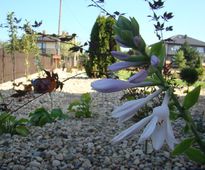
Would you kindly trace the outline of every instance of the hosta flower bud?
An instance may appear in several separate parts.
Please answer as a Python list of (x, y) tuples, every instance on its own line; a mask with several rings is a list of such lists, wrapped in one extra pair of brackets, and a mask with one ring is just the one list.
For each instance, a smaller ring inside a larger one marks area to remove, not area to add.
[(151, 65), (155, 67), (157, 67), (160, 61), (158, 57), (154, 55), (152, 55), (151, 58)]
[(140, 35), (139, 36), (135, 36), (133, 39), (133, 41), (136, 47), (139, 51), (145, 51), (145, 46), (146, 46), (144, 41)]

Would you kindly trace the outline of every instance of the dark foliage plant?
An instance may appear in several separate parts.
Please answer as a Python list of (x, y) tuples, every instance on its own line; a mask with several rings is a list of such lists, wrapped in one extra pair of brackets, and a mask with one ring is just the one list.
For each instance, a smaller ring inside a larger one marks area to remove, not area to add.
[(28, 122), (28, 120), (23, 118), (19, 119), (15, 119), (17, 118), (9, 113), (5, 112), (1, 112), (0, 115), (0, 135), (2, 135), (4, 133), (10, 133), (11, 135), (15, 135), (15, 134), (23, 136), (27, 136), (29, 133), (28, 127), (26, 126)]
[(49, 123), (54, 122), (54, 121), (68, 118), (68, 116), (62, 112), (63, 111), (59, 108), (56, 108), (52, 109), (50, 113), (44, 108), (38, 108), (33, 112), (32, 112), (29, 114), (30, 120), (31, 125), (38, 126), (43, 126), (47, 123)]
[(191, 85), (195, 83), (198, 79), (198, 73), (195, 68), (185, 67), (187, 68), (183, 68), (180, 73), (180, 78), (184, 81), (189, 85)]

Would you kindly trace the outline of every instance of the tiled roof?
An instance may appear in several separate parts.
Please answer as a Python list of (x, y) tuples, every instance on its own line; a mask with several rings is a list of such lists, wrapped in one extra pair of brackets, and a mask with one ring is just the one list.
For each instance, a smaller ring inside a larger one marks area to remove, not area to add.
[(58, 38), (52, 37), (41, 36), (37, 38), (39, 39), (36, 41), (40, 42), (44, 41), (45, 42), (57, 42), (58, 40)]
[(186, 35), (175, 35), (177, 36), (173, 36), (171, 37), (166, 39), (165, 42), (169, 44), (177, 44), (181, 45), (185, 43), (186, 41), (189, 45), (198, 46), (204, 46), (205, 48), (205, 42), (195, 39), (191, 37), (189, 37)]

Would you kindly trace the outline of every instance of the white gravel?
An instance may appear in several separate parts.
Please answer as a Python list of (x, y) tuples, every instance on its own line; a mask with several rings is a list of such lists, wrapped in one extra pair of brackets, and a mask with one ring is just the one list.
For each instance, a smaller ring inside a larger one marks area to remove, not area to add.
[[(121, 92), (105, 94), (96, 92), (91, 89), (90, 83), (96, 80), (79, 78), (66, 81), (62, 91), (57, 91), (52, 93), (52, 106), (50, 96), (46, 94), (35, 100), (17, 111), (13, 114), (23, 117), (27, 117), (28, 113), (39, 107), (44, 107), (50, 110), (53, 107), (59, 107), (71, 117), (67, 120), (63, 120), (47, 124), (43, 127), (30, 127), (30, 134), (26, 137), (16, 136), (18, 135), (3, 134), (0, 138), (0, 170), (12, 169), (27, 170), (67, 170), (71, 169), (88, 170), (92, 169), (97, 170), (101, 169), (108, 170), (119, 170), (130, 169), (128, 170), (143, 169), (147, 170), (152, 169), (160, 170), (165, 169), (183, 170), (190, 169), (204, 169), (205, 167), (188, 160), (185, 156), (180, 156), (174, 158), (170, 156), (170, 152), (166, 146), (160, 151), (154, 153), (150, 142), (148, 142), (148, 150), (146, 154), (144, 151), (144, 145), (137, 144), (138, 135), (124, 141), (118, 145), (112, 145), (110, 142), (115, 135), (133, 123), (133, 120), (127, 122), (126, 124), (118, 125), (116, 120), (111, 117), (111, 111), (117, 106), (121, 104), (120, 98), (124, 94)], [(94, 115), (90, 118), (75, 118), (72, 114), (67, 112), (67, 108), (69, 103), (76, 98), (79, 98), (81, 94), (87, 92), (91, 93), (92, 101), (91, 108)], [(8, 96), (14, 92), (8, 82), (4, 84), (0, 85), (0, 90), (4, 96)], [(33, 98), (33, 93), (29, 96), (13, 101), (12, 110), (29, 100)], [(198, 113), (204, 108), (204, 96), (200, 100), (199, 105), (192, 110)], [(176, 122), (174, 127), (177, 138), (181, 138), (181, 134), (178, 130), (182, 122)], [(59, 72), (60, 79), (65, 79), (73, 75), (60, 71)], [(5, 101), (10, 100), (8, 97)]]

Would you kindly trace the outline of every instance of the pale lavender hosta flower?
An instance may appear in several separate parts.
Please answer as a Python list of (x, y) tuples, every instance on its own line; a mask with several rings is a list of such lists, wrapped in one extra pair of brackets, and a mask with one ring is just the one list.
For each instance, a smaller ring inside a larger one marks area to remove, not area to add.
[(120, 60), (124, 60), (130, 58), (130, 56), (124, 53), (117, 51), (111, 51), (112, 56), (113, 56), (118, 59)]
[(126, 102), (121, 106), (117, 107), (112, 113), (112, 117), (117, 118), (118, 118), (119, 122), (120, 123), (125, 121), (129, 119), (134, 116), (139, 109), (144, 106), (147, 102), (151, 100), (162, 92), (162, 90), (160, 89), (156, 91), (150, 95), (147, 96), (147, 97), (139, 99)]
[(102, 79), (91, 83), (91, 87), (95, 90), (100, 92), (107, 93), (120, 91), (128, 88), (138, 87), (142, 87), (149, 86), (153, 84), (152, 82), (145, 82), (135, 83), (131, 83), (127, 81), (120, 80), (114, 79)]
[(120, 62), (112, 64), (113, 65), (108, 66), (108, 69), (112, 71), (116, 71), (127, 68), (141, 65), (145, 62), (133, 62), (123, 61), (125, 62)]
[(157, 67), (160, 61), (158, 57), (154, 55), (152, 55), (151, 58), (151, 65), (155, 67)]
[(147, 75), (148, 75), (147, 70), (142, 69), (142, 70), (129, 78), (128, 81), (131, 83), (137, 83), (142, 82), (146, 79)]
[[(108, 65), (108, 69), (112, 71), (116, 71), (127, 68), (137, 66), (144, 64), (144, 61), (124, 61), (122, 62), (115, 63), (109, 66)], [(131, 57), (130, 56), (121, 52), (116, 51), (112, 51), (111, 53), (112, 55), (120, 60), (126, 60), (127, 58), (127, 60)]]
[(127, 46), (123, 44), (123, 42), (119, 36), (116, 36), (115, 39), (116, 43), (122, 47), (127, 48), (129, 48)]
[(143, 132), (140, 137), (139, 141), (138, 142), (140, 143), (146, 140), (150, 137), (151, 137), (154, 150), (159, 150), (162, 146), (165, 140), (171, 150), (177, 142), (174, 136), (174, 135), (169, 118), (169, 107), (168, 109), (169, 96), (168, 92), (166, 92), (162, 105), (157, 107), (153, 109), (153, 113), (149, 116), (143, 119), (129, 128), (125, 130), (115, 137), (113, 138), (112, 142), (115, 143), (119, 142), (126, 138), (130, 137), (141, 130), (145, 125), (147, 125), (146, 126)]

